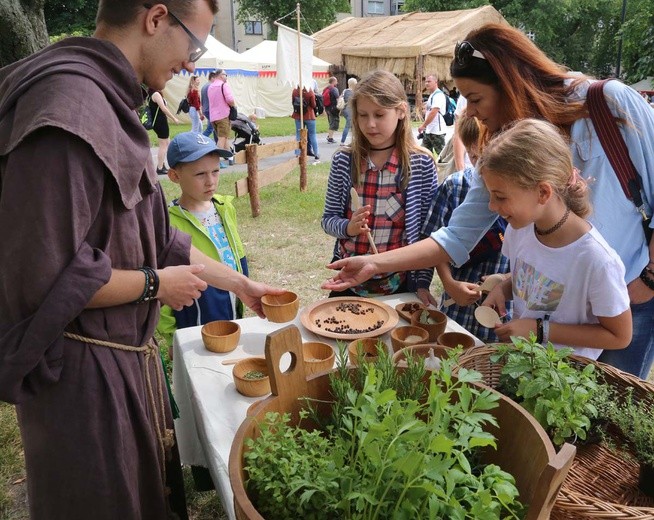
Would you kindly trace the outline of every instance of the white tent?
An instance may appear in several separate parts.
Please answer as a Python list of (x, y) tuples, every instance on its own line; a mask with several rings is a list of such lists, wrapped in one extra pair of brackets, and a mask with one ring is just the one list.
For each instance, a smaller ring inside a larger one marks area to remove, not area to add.
[[(255, 112), (256, 107), (262, 109), (267, 117), (280, 117), (289, 116), (292, 112), (291, 94), (292, 90), (289, 86), (280, 85), (277, 81), (276, 72), (276, 57), (277, 41), (266, 40), (240, 55), (209, 36), (206, 44), (208, 51), (196, 64), (196, 74), (200, 75), (203, 86), (210, 71), (221, 68), (228, 72), (228, 83), (233, 90), (239, 112), (249, 115)], [(164, 96), (175, 113), (180, 100), (185, 96), (190, 76), (185, 71), (168, 82), (164, 91)], [(317, 82), (319, 87), (326, 85), (329, 74), (329, 63), (314, 56), (313, 61), (313, 77)], [(186, 113), (183, 120), (188, 120)]]

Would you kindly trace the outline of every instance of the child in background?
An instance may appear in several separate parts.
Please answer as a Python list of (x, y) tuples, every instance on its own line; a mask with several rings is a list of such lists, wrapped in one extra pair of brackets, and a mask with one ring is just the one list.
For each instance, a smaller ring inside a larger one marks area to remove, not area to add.
[[(179, 184), (182, 192), (180, 198), (170, 203), (169, 212), (171, 225), (190, 235), (194, 246), (204, 253), (247, 276), (248, 267), (243, 245), (237, 232), (235, 208), (232, 204), (233, 197), (215, 194), (218, 182), (220, 158), (228, 158), (233, 155), (230, 151), (217, 148), (214, 141), (199, 133), (186, 132), (176, 135), (169, 146), (167, 156), (169, 167), (168, 175), (172, 182)], [(171, 344), (172, 335), (176, 329), (204, 324), (210, 321), (239, 319), (243, 314), (243, 304), (231, 293), (208, 286), (194, 305), (175, 310), (163, 305), (157, 331)]]
[(550, 341), (557, 346), (574, 347), (576, 354), (596, 359), (604, 349), (622, 349), (630, 343), (632, 332), (631, 314), (624, 276), (625, 268), (619, 257), (598, 232), (585, 218), (590, 212), (587, 185), (573, 166), (570, 148), (555, 126), (542, 120), (525, 119), (506, 130), (490, 141), (479, 160), (478, 170), (490, 194), (489, 208), (508, 221), (503, 249), (511, 264), (511, 276), (492, 290), (482, 305), (495, 306), (502, 316), (506, 301), (513, 300), (514, 319), (505, 324), (498, 324), (495, 331), (500, 340), (507, 341), (510, 336), (528, 337), (530, 332), (535, 333), (540, 344)]
[[(475, 303), (481, 296), (478, 284), (485, 276), (496, 273), (507, 273), (509, 269), (509, 261), (501, 252), (506, 223), (503, 218), (499, 217), (470, 253), (470, 259), (459, 267), (454, 267), (449, 264), (440, 264), (436, 268), (443, 285), (442, 303), (452, 299), (456, 302), (442, 309), (445, 313), (463, 327), (484, 342), (492, 342), (497, 341), (494, 331), (479, 324), (474, 316)], [(447, 226), (453, 211), (463, 202), (470, 188), (478, 155), (478, 143), (480, 132), (478, 121), (473, 117), (462, 116), (457, 121), (457, 135), (467, 151), (473, 166), (449, 175), (438, 187), (430, 210), (428, 219), (423, 229), (423, 236), (428, 236), (439, 228)]]
[[(375, 71), (359, 82), (349, 102), (352, 118), (352, 146), (340, 148), (333, 157), (329, 177), (322, 226), (326, 233), (336, 237), (334, 259), (372, 253), (367, 234), (369, 230), (379, 252), (396, 249), (418, 241), (436, 186), (435, 164), (431, 153), (417, 144), (412, 133), (405, 91), (400, 81), (391, 73), (384, 71)], [(429, 291), (434, 269), (425, 269), (419, 271), (383, 273), (352, 289), (331, 296), (370, 296), (415, 291), (424, 304), (434, 300)], [(353, 211), (350, 193), (353, 186), (356, 190), (362, 207)]]

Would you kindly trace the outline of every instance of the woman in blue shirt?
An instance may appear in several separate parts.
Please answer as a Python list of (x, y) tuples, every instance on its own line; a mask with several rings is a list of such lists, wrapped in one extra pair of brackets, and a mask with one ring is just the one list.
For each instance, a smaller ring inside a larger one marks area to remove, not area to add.
[[(634, 325), (632, 342), (626, 349), (605, 354), (599, 359), (646, 379), (654, 359), (654, 244), (646, 240), (641, 217), (633, 202), (626, 198), (589, 117), (586, 96), (591, 79), (569, 72), (548, 58), (520, 31), (505, 25), (489, 24), (469, 33), (464, 41), (457, 45), (451, 71), (458, 89), (468, 100), (467, 115), (476, 117), (483, 125), (482, 143), (513, 121), (529, 117), (544, 119), (554, 124), (568, 137), (574, 163), (590, 185), (593, 213), (589, 219), (621, 258), (625, 266)], [(439, 229), (427, 239), (402, 249), (378, 255), (344, 259), (329, 265), (341, 271), (323, 285), (323, 289), (342, 290), (380, 272), (404, 269), (418, 269), (448, 261), (460, 265), (468, 259), (468, 254), (498, 216), (488, 209), (489, 194), (476, 174), (471, 189), (462, 205), (455, 210), (447, 227)], [(651, 217), (654, 204), (654, 113), (638, 93), (618, 81), (605, 84), (604, 95), (613, 114), (616, 118), (634, 166), (640, 175), (645, 213)]]

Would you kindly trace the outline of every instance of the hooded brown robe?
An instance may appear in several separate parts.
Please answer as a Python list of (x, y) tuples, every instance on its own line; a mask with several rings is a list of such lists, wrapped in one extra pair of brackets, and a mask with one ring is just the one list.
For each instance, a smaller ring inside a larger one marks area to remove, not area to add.
[[(89, 299), (110, 279), (111, 269), (134, 269), (144, 265), (158, 268), (189, 263), (190, 238), (169, 226), (165, 200), (152, 165), (148, 136), (135, 111), (144, 98), (132, 66), (114, 44), (90, 38), (68, 38), (0, 71), (0, 400), (16, 403), (26, 461), (30, 513), (32, 519), (163, 519), (171, 516), (163, 487), (158, 444), (152, 422), (152, 409), (144, 380), (144, 355), (63, 338), (63, 331), (131, 346), (143, 345), (151, 338), (159, 317), (158, 301), (87, 310)], [(171, 464), (166, 472), (170, 480), (179, 477), (179, 465)], [(183, 498), (176, 512), (185, 517)], [(169, 427), (172, 423), (166, 398), (165, 408)], [(149, 369), (162, 371), (160, 362)]]

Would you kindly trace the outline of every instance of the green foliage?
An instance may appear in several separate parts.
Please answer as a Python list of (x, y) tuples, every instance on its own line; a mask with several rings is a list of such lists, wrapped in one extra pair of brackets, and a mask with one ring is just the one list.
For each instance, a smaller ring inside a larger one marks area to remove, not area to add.
[[(250, 497), (261, 514), (269, 518), (346, 518), (350, 519), (387, 518), (398, 519), (421, 518), (520, 518), (523, 512), (513, 478), (495, 465), (481, 467), (477, 461), (478, 448), (495, 445), (495, 438), (484, 430), (484, 426), (497, 423), (488, 411), (497, 406), (498, 394), (470, 384), (480, 380), (480, 374), (462, 369), (456, 379), (451, 374), (456, 360), (451, 357), (442, 361), (440, 371), (432, 373), (425, 390), (427, 398), (421, 403), (413, 399), (400, 399), (395, 389), (388, 388), (387, 362), (364, 364), (359, 371), (365, 374), (362, 389), (356, 389), (357, 375), (353, 380), (343, 363), (330, 381), (344, 381), (339, 397), (345, 400), (339, 425), (324, 431), (307, 431), (300, 426), (291, 427), (287, 416), (268, 414), (261, 425), (262, 436), (246, 442), (245, 467), (249, 477), (247, 487)], [(343, 346), (338, 353), (340, 361), (346, 360)]]
[[(293, 0), (240, 0), (236, 20), (241, 23), (251, 20), (260, 20), (270, 25), (270, 32), (267, 37), (271, 39), (276, 39), (277, 30), (274, 22), (290, 13), (294, 13), (280, 22), (292, 28), (297, 28), (295, 11), (297, 2)], [(330, 1), (318, 0), (301, 0), (301, 13), (300, 28), (303, 33), (311, 34), (335, 22), (337, 12), (350, 12), (349, 2), (345, 0)]]
[(503, 392), (515, 398), (528, 412), (532, 414), (548, 433), (555, 445), (562, 445), (566, 440), (587, 439), (587, 433), (591, 426), (591, 420), (597, 417), (597, 411), (591, 399), (598, 387), (594, 365), (588, 364), (581, 369), (575, 366), (568, 357), (574, 352), (571, 348), (557, 349), (550, 343), (545, 347), (537, 343), (533, 332), (528, 339), (511, 337), (513, 345), (499, 345), (497, 354), (491, 356), (491, 362), (504, 361), (500, 386)]
[(86, 0), (47, 0), (44, 9), (44, 13), (48, 32), (51, 36), (51, 41), (56, 41), (65, 36), (88, 36), (92, 34), (95, 26), (95, 17), (98, 5), (98, 1)]

